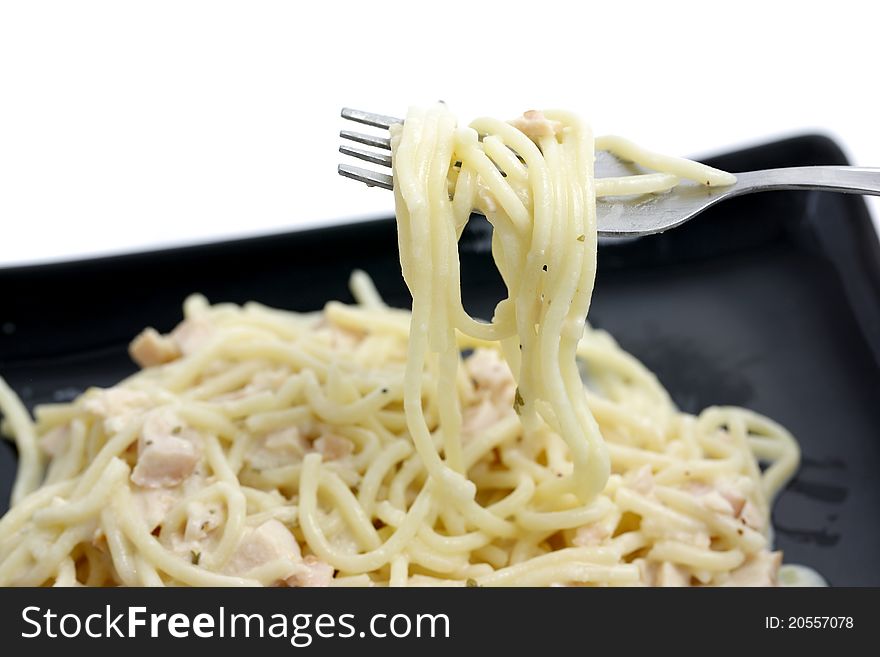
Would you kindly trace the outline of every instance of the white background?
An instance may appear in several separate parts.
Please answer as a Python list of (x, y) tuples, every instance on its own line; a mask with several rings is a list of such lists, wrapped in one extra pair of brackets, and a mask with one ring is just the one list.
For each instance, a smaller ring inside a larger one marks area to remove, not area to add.
[(493, 2), (339, 2), (42, 1), (0, 2), (0, 266), (211, 240), (391, 214), (392, 196), (337, 177), (339, 108), (346, 105), (400, 116), (408, 106), (443, 99), (464, 119), (483, 113), (511, 117), (528, 108), (555, 106), (577, 110), (591, 120), (597, 132), (623, 133), (655, 149), (696, 156), (803, 131), (823, 131), (840, 140), (855, 164), (880, 166), (878, 22), (880, 12), (872, 2), (604, 2), (600, 5), (544, 0)]

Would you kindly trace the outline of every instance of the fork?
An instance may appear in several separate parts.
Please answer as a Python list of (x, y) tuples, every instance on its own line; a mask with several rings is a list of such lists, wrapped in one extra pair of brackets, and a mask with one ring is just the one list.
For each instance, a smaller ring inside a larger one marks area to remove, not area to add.
[[(596, 198), (598, 234), (604, 237), (633, 237), (659, 233), (683, 224), (717, 203), (735, 197), (753, 193), (780, 190), (815, 190), (880, 196), (880, 168), (841, 166), (805, 166), (751, 171), (736, 174), (736, 183), (722, 187), (707, 187), (686, 179), (667, 193)], [(342, 129), (340, 138), (370, 147), (366, 148), (344, 144), (338, 149), (342, 154), (390, 168), (392, 163), (390, 138)], [(595, 178), (635, 175), (648, 171), (633, 163), (625, 162), (605, 151), (596, 151)], [(340, 163), (338, 173), (371, 186), (393, 190), (393, 175)], [(341, 113), (342, 118), (358, 123), (386, 130), (393, 124), (403, 123), (403, 119), (344, 107)]]

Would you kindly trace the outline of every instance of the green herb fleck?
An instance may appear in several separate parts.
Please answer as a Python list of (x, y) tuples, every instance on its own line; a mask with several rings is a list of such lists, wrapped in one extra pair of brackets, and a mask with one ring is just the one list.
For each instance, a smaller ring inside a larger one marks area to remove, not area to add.
[(198, 565), (200, 561), (201, 553), (195, 550), (191, 550), (191, 563), (194, 565)]
[(515, 396), (513, 408), (518, 415), (521, 413), (521, 409), (524, 405), (524, 401), (518, 387), (517, 387), (515, 392)]
[(582, 242), (586, 241), (585, 240), (585, 236), (586, 235), (582, 234), (577, 237), (577, 241)]
[(480, 586), (475, 579), (471, 578), (466, 579), (466, 586), (470, 588), (475, 588)]

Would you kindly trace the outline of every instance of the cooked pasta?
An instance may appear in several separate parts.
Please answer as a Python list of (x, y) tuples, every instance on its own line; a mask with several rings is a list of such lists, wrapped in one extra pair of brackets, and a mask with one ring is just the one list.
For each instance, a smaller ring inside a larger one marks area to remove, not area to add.
[[(712, 407), (695, 416), (679, 412), (655, 376), (603, 331), (585, 324), (596, 268), (595, 196), (664, 192), (686, 177), (710, 185), (731, 184), (733, 176), (696, 163), (652, 154), (618, 138), (594, 138), (585, 124), (566, 112), (530, 112), (511, 123), (483, 118), (462, 129), (444, 105), (412, 111), (391, 133), (401, 267), (413, 299), (412, 311), (389, 308), (363, 272), (352, 275), (353, 306), (330, 301), (321, 312), (304, 314), (271, 309), (256, 303), (211, 305), (199, 295), (185, 301), (183, 322), (167, 336), (147, 328), (129, 348), (143, 370), (110, 388), (89, 390), (70, 403), (37, 406), (33, 422), (13, 392), (0, 382), (0, 406), (21, 458), (10, 511), (0, 520), (0, 585), (481, 585), (776, 585), (781, 554), (771, 549), (769, 513), (773, 498), (798, 466), (799, 450), (790, 433), (770, 420), (742, 408)], [(468, 316), (462, 305), (457, 243), (475, 208), (493, 224), (493, 255), (508, 291), (489, 323)], [(657, 172), (628, 178), (593, 180), (594, 148), (608, 149)]]

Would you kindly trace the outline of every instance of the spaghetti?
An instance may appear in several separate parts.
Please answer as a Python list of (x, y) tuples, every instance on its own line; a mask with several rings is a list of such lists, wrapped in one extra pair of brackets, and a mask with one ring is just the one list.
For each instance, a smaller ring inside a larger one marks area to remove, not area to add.
[[(770, 549), (769, 511), (772, 499), (797, 467), (799, 452), (793, 437), (772, 421), (743, 409), (714, 407), (695, 417), (678, 411), (656, 378), (603, 331), (585, 324), (596, 266), (595, 196), (663, 192), (685, 177), (707, 184), (730, 184), (732, 176), (690, 161), (657, 156), (617, 138), (593, 138), (587, 127), (567, 112), (531, 112), (510, 123), (483, 118), (461, 129), (444, 105), (410, 113), (391, 134), (402, 271), (413, 296), (412, 312), (387, 308), (365, 273), (353, 274), (354, 306), (330, 301), (320, 313), (298, 314), (256, 305), (209, 304), (199, 295), (186, 300), (183, 322), (167, 336), (148, 329), (132, 343), (131, 353), (144, 369), (111, 389), (90, 389), (71, 403), (37, 406), (33, 423), (14, 393), (0, 382), (0, 405), (21, 457), (11, 510), (0, 521), (0, 584), (33, 585), (584, 585), (775, 585), (781, 554)], [(475, 320), (462, 307), (457, 242), (474, 208), (493, 222), (493, 256), (509, 293), (497, 306), (491, 323)], [(608, 149), (658, 172), (624, 179), (593, 180), (594, 148)]]

